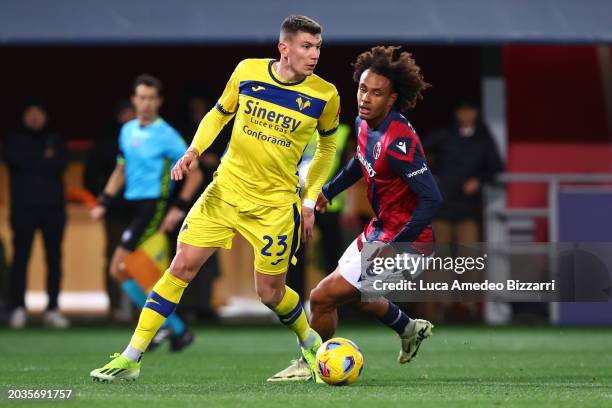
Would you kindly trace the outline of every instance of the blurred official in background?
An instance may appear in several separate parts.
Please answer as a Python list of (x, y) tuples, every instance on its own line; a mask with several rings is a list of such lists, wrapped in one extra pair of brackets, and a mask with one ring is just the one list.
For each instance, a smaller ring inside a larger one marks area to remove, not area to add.
[[(85, 170), (85, 188), (95, 196), (99, 196), (103, 191), (107, 181), (115, 168), (119, 151), (119, 136), (122, 126), (129, 121), (135, 119), (135, 110), (130, 100), (123, 100), (115, 107), (113, 120), (102, 131), (98, 137), (93, 148), (87, 158)], [(123, 191), (121, 191), (106, 211), (104, 219), (104, 226), (106, 242), (105, 256), (106, 260), (106, 269), (109, 268), (114, 250), (120, 242), (121, 236), (130, 221), (127, 205), (123, 197)], [(110, 302), (111, 317), (115, 318), (119, 312), (119, 299), (120, 291), (116, 282), (106, 273), (106, 287)]]
[(45, 325), (56, 328), (66, 328), (70, 323), (58, 310), (58, 299), (61, 277), (61, 246), (66, 219), (63, 177), (67, 164), (67, 151), (64, 138), (48, 129), (48, 114), (45, 102), (39, 98), (30, 98), (24, 107), (21, 126), (7, 135), (5, 146), (5, 158), (10, 174), (10, 189), (11, 195), (10, 218), (13, 235), (14, 252), (12, 266), (12, 310), (10, 318), (10, 327), (18, 329), (23, 328), (27, 321), (25, 298), (27, 266), (36, 229), (40, 229), (44, 240), (47, 270), (47, 282), (48, 304), (43, 319)]
[(482, 213), (482, 185), (491, 182), (496, 174), (502, 171), (503, 167), (497, 147), (486, 124), (480, 120), (480, 111), (476, 103), (467, 99), (460, 102), (455, 108), (453, 124), (433, 133), (423, 140), (425, 150), (431, 158), (434, 175), (436, 176), (444, 201), (434, 221), (436, 242), (476, 242), (480, 240), (480, 224)]
[[(129, 273), (126, 267), (126, 261), (131, 254), (159, 231), (167, 233), (175, 229), (182, 220), (191, 199), (201, 181), (201, 173), (198, 169), (185, 182), (174, 201), (169, 201), (173, 184), (170, 179), (169, 167), (180, 158), (187, 147), (180, 134), (158, 114), (163, 102), (163, 85), (159, 79), (147, 74), (142, 74), (134, 80), (131, 100), (136, 112), (136, 118), (125, 123), (121, 128), (119, 136), (119, 153), (115, 167), (98, 199), (98, 205), (91, 210), (91, 217), (96, 220), (101, 219), (122, 191), (130, 213), (130, 221), (113, 253), (110, 264), (109, 273), (136, 306), (141, 309), (145, 304), (149, 288), (139, 284), (141, 269)], [(180, 350), (193, 342), (193, 336), (178, 315), (171, 313), (159, 334), (151, 344), (156, 347), (166, 340), (170, 340), (170, 350), (175, 351)]]

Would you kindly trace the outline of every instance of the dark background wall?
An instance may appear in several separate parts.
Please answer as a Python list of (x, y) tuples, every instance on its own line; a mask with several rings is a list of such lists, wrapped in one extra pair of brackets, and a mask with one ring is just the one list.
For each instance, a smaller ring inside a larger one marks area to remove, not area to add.
[[(577, 142), (590, 143), (611, 143), (612, 129), (608, 129), (608, 112), (604, 71), (610, 69), (609, 65), (601, 66), (603, 58), (612, 60), (612, 47), (603, 47), (603, 55), (598, 55), (597, 46), (512, 45), (503, 47), (503, 68), (507, 92), (507, 118), (509, 142), (542, 142), (565, 143)], [(612, 72), (607, 72), (605, 75), (610, 76)]]
[[(164, 83), (166, 98), (162, 113), (170, 121), (176, 120), (181, 113), (185, 94), (192, 89), (207, 88), (214, 101), (218, 97), (234, 67), (241, 59), (251, 57), (276, 57), (278, 52), (274, 44), (267, 45), (219, 46), (105, 46), (88, 47), (64, 46), (40, 47), (36, 46), (0, 47), (0, 58), (2, 62), (0, 110), (2, 117), (0, 124), (0, 135), (4, 136), (7, 130), (17, 122), (23, 102), (28, 95), (43, 95), (49, 100), (52, 124), (69, 139), (92, 139), (111, 118), (114, 105), (123, 98), (128, 97), (132, 80), (140, 73), (147, 72), (160, 77)], [(434, 86), (425, 93), (425, 99), (409, 116), (417, 130), (422, 134), (448, 121), (454, 103), (464, 95), (480, 96), (481, 48), (464, 46), (408, 46), (404, 49), (412, 52), (425, 77)], [(356, 87), (352, 80), (352, 63), (359, 54), (372, 45), (336, 45), (324, 46), (316, 73), (336, 85), (342, 98), (342, 121), (352, 124), (356, 113), (355, 93)]]

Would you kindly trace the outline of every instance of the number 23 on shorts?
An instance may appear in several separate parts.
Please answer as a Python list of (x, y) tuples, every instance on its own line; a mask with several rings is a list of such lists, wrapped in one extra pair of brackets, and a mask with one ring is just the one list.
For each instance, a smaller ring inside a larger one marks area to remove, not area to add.
[(284, 255), (288, 248), (286, 240), (287, 240), (287, 235), (279, 235), (276, 242), (278, 247), (279, 247), (280, 251), (274, 254), (270, 252), (271, 247), (274, 243), (274, 239), (268, 235), (264, 235), (262, 240), (266, 241), (266, 245), (261, 249), (261, 254), (265, 256), (280, 256)]

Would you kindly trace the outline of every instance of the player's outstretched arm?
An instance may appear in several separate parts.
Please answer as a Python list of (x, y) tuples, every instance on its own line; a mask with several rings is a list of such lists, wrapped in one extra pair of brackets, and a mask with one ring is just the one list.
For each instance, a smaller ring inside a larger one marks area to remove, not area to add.
[(346, 164), (322, 189), (323, 196), (329, 203), (339, 194), (354, 184), (363, 177), (363, 173), (359, 163), (355, 156)]

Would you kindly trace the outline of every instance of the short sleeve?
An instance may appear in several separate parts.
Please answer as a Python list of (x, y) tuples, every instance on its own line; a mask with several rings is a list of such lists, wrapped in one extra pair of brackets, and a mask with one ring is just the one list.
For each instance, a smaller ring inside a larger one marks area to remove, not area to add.
[(118, 146), (117, 164), (125, 164), (125, 155), (124, 151), (125, 137), (125, 129), (126, 125), (123, 125), (119, 133)]

